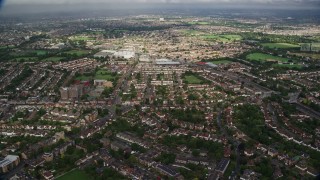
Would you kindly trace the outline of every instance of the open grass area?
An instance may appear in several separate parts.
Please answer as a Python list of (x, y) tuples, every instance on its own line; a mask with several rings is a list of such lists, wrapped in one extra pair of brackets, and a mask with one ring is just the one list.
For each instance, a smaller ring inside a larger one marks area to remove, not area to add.
[(302, 57), (308, 57), (314, 59), (320, 60), (320, 53), (289, 53), (290, 55), (294, 55)]
[(83, 81), (88, 81), (93, 77), (82, 75), (77, 77), (76, 76), (76, 80)]
[(103, 80), (114, 81), (117, 77), (118, 76), (113, 73), (107, 70), (103, 70), (101, 69), (97, 71), (94, 76), (90, 75), (91, 76), (87, 75), (81, 75), (75, 78), (77, 79), (75, 80), (86, 81), (93, 79), (98, 80)]
[(73, 55), (74, 54), (78, 56), (83, 56), (88, 54), (91, 52), (88, 50), (71, 50), (64, 53)]
[(15, 47), (14, 45), (11, 45), (7, 46), (0, 46), (0, 49), (7, 49), (7, 48), (11, 49)]
[(277, 61), (288, 62), (288, 59), (286, 58), (275, 56), (267, 54), (259, 53), (254, 53), (247, 55), (246, 59), (248, 60), (257, 61), (270, 61), (274, 60)]
[(91, 177), (85, 173), (85, 172), (78, 169), (71, 171), (62, 176), (56, 179), (59, 180), (89, 180), (93, 178), (89, 178)]
[(186, 82), (187, 80), (187, 83), (192, 84), (201, 84), (202, 82), (202, 80), (193, 75), (186, 75), (184, 78)]
[(57, 62), (62, 60), (66, 58), (63, 57), (50, 57), (42, 60), (45, 61)]
[(95, 38), (87, 36), (74, 36), (70, 37), (71, 40), (78, 41), (84, 41), (95, 40)]
[(42, 55), (46, 55), (47, 53), (47, 51), (41, 50), (36, 50), (31, 52), (36, 53), (36, 55), (41, 56)]
[(106, 70), (98, 70), (96, 73), (94, 78), (100, 80), (104, 80), (113, 81), (115, 78), (116, 77), (112, 75), (112, 73)]
[(279, 67), (294, 68), (298, 68), (299, 69), (303, 67), (302, 65), (298, 64), (274, 64), (271, 66), (275, 67)]
[(225, 60), (215, 60), (217, 61), (212, 61), (210, 62), (217, 65), (222, 64), (228, 64), (232, 62), (233, 61)]
[(203, 32), (195, 30), (182, 30), (183, 33), (188, 36), (194, 36), (203, 34)]
[(38, 57), (17, 57), (19, 58), (15, 58), (10, 61), (20, 61), (18, 62), (25, 61), (32, 61), (30, 62), (38, 61)]
[(203, 21), (199, 21), (197, 22), (188, 22), (188, 24), (193, 25), (208, 25), (211, 23)]
[(286, 43), (262, 43), (262, 46), (265, 47), (272, 49), (280, 49), (295, 48), (299, 48), (300, 46), (298, 45)]
[(209, 35), (205, 35), (201, 37), (205, 39), (205, 40), (216, 41), (226, 43), (228, 43), (236, 41), (239, 41), (243, 38), (239, 35), (220, 35), (213, 34)]

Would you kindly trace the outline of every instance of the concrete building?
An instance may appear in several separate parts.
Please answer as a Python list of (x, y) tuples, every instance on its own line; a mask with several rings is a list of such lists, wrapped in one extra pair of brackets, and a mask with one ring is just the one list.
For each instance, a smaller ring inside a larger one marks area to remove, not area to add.
[(110, 87), (113, 87), (113, 83), (111, 81), (103, 80), (94, 80), (94, 86)]
[(8, 172), (15, 167), (20, 163), (20, 159), (19, 156), (11, 155), (9, 155), (4, 158), (0, 158), (0, 173), (6, 173)]
[(62, 87), (60, 90), (61, 99), (64, 100), (75, 100), (80, 98), (83, 94), (83, 85), (74, 85), (76, 86), (68, 87)]

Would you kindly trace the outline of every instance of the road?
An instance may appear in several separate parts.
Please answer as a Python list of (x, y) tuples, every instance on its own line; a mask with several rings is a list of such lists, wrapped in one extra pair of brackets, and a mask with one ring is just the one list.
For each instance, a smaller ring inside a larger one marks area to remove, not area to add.
[(222, 114), (222, 110), (221, 110), (218, 115), (217, 118), (217, 123), (221, 131), (226, 138), (227, 136), (228, 141), (231, 141), (234, 147), (237, 147), (235, 148), (236, 158), (236, 165), (235, 169), (231, 175), (231, 179), (236, 179), (238, 174), (240, 173), (240, 152), (239, 148), (240, 142), (236, 140), (229, 135), (226, 130), (223, 126), (221, 120)]

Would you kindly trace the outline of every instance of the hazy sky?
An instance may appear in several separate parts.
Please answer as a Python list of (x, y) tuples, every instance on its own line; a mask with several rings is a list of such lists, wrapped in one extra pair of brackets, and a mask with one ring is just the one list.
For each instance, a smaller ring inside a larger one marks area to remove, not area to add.
[(307, 5), (318, 4), (320, 0), (6, 0), (5, 3), (8, 4), (69, 4), (90, 3), (106, 3), (110, 2), (121, 3), (171, 3), (214, 3), (235, 4), (242, 4), (246, 3), (251, 4), (249, 3), (262, 4), (277, 4), (286, 5), (284, 4), (293, 5)]

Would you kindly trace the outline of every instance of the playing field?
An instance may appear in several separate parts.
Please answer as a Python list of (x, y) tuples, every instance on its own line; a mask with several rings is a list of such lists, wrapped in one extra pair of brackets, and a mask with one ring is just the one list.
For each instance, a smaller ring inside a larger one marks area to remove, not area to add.
[(62, 60), (66, 58), (63, 57), (50, 57), (42, 60), (45, 61), (57, 62)]
[(33, 62), (38, 61), (38, 57), (17, 57), (19, 58), (15, 58), (10, 61), (20, 61), (18, 62), (23, 61), (29, 61)]
[(81, 56), (89, 54), (91, 52), (88, 50), (70, 50), (72, 51), (68, 51), (64, 53), (71, 54), (73, 55), (74, 54), (78, 56)]
[(187, 81), (188, 84), (201, 84), (202, 82), (202, 80), (193, 75), (188, 75), (184, 77), (185, 81)]
[(182, 31), (185, 35), (192, 36), (203, 34), (203, 32), (195, 30), (182, 30)]
[(320, 60), (320, 54), (318, 53), (289, 53), (290, 55), (294, 55), (304, 57), (311, 57), (309, 58)]
[(205, 39), (205, 40), (216, 41), (226, 43), (237, 41), (239, 41), (243, 38), (239, 35), (218, 35), (213, 34), (209, 35), (205, 35), (201, 37)]
[(233, 61), (223, 60), (218, 60), (216, 61), (212, 61), (210, 62), (217, 65), (222, 64), (228, 64), (232, 62)]
[(37, 56), (40, 56), (48, 54), (47, 53), (47, 51), (41, 50), (36, 50), (31, 52), (36, 53)]
[(298, 68), (298, 69), (302, 68), (302, 65), (298, 64), (274, 64), (271, 66), (276, 67), (286, 67), (291, 69), (292, 68)]
[(112, 74), (108, 71), (104, 70), (101, 70), (97, 71), (95, 75), (95, 79), (100, 80), (106, 80), (111, 81), (116, 77), (112, 76)]
[(286, 43), (262, 43), (262, 46), (265, 47), (272, 49), (280, 49), (295, 48), (299, 48), (300, 46), (298, 45)]
[(198, 21), (200, 22), (188, 22), (188, 24), (193, 25), (208, 25), (211, 23), (203, 21)]
[(247, 61), (248, 60), (257, 61), (266, 61), (270, 60), (269, 61), (273, 60), (277, 61), (288, 62), (288, 60), (289, 59), (280, 57), (267, 54), (259, 53), (253, 53), (246, 56)]
[(95, 38), (86, 36), (74, 36), (70, 38), (71, 40), (78, 41), (84, 41), (95, 40)]
[(85, 172), (78, 169), (71, 171), (60, 177), (55, 180), (89, 180), (91, 179)]

